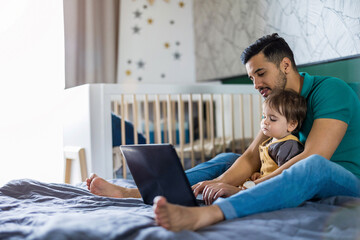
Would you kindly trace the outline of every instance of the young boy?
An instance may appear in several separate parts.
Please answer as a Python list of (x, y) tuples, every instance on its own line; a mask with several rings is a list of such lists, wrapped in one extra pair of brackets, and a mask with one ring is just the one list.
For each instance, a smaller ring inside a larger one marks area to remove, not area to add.
[(253, 181), (274, 171), (279, 167), (292, 158), (303, 151), (304, 147), (297, 137), (293, 135), (299, 131), (306, 116), (306, 102), (305, 98), (301, 96), (294, 91), (286, 90), (273, 91), (273, 93), (263, 102), (263, 112), (261, 124), (261, 131), (269, 138), (259, 146), (259, 151), (261, 163), (261, 167), (260, 171), (253, 174), (250, 179)]

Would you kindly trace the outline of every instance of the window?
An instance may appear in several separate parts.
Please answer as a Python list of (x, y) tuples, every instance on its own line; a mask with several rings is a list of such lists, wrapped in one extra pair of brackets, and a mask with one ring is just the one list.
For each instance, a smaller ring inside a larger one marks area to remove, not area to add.
[(41, 181), (61, 182), (63, 177), (62, 133), (61, 98), (64, 87), (64, 55), (63, 2), (58, 0), (18, 0), (16, 1), (0, 1), (0, 79), (1, 83), (0, 92), (0, 159), (1, 164), (0, 171), (0, 186), (13, 179), (24, 178), (29, 178)]

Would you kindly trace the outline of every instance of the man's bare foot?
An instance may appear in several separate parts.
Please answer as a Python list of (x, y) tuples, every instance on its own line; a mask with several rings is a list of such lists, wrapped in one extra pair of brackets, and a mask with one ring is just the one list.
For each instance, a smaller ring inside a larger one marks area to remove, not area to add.
[(224, 220), (224, 216), (221, 210), (217, 205), (213, 205), (202, 207), (187, 207), (168, 203), (165, 197), (157, 197), (154, 199), (154, 203), (153, 207), (157, 224), (167, 229), (172, 231), (191, 230), (196, 230), (206, 226), (208, 226), (218, 222)]
[(104, 179), (100, 177), (95, 174), (93, 174), (88, 178), (86, 179), (86, 183), (88, 188), (90, 192), (96, 195), (108, 197), (121, 198), (140, 198), (141, 196), (138, 190), (139, 189), (131, 188), (125, 188), (108, 182)]

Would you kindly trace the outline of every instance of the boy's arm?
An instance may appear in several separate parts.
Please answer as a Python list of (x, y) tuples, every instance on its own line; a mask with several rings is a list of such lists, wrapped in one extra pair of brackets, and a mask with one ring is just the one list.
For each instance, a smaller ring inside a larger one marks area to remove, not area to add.
[(340, 143), (346, 132), (348, 125), (344, 122), (340, 120), (332, 119), (316, 119), (313, 124), (312, 128), (306, 141), (304, 151), (287, 162), (270, 174), (266, 176), (255, 181), (256, 184), (262, 182), (275, 176), (279, 174), (284, 170), (288, 168), (297, 162), (301, 160), (314, 154), (320, 155), (327, 159), (330, 159)]

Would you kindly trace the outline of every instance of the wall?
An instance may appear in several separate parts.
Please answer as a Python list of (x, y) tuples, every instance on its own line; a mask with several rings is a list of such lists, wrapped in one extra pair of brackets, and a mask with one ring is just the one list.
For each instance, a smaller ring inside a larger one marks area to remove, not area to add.
[(194, 14), (196, 61), (196, 80), (204, 80), (215, 79), (245, 74), (245, 69), (240, 60), (240, 55), (245, 48), (261, 36), (276, 32), (286, 40), (294, 51), (296, 64), (303, 64), (360, 54), (360, 1), (330, 0), (241, 0), (225, 0), (221, 1), (211, 0), (195, 0), (194, 5)]
[(120, 39), (118, 77), (117, 81), (120, 83), (195, 83), (195, 61), (193, 31), (193, 23), (192, 0), (175, 1), (165, 0), (151, 0), (145, 1), (121, 0)]

